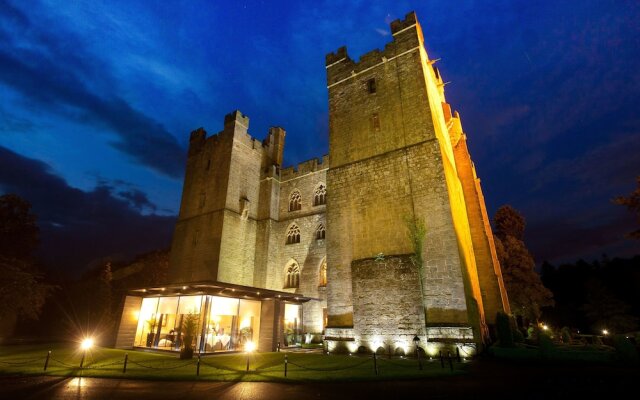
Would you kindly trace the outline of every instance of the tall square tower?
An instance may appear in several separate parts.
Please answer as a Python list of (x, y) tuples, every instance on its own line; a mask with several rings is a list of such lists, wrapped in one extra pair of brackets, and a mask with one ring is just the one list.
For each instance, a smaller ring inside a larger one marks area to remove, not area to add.
[[(348, 347), (353, 351), (361, 345), (374, 350), (384, 343), (394, 342), (396, 346), (408, 348), (416, 335), (436, 348), (444, 343), (482, 343), (488, 332), (487, 323), (494, 321), (496, 312), (509, 310), (492, 244), (493, 240), (472, 163), (460, 169), (458, 163), (468, 152), (458, 144), (463, 136), (458, 116), (452, 116), (444, 95), (442, 78), (425, 51), (421, 27), (413, 12), (391, 23), (393, 39), (382, 51), (375, 50), (365, 54), (356, 62), (349, 57), (345, 46), (326, 56), (327, 83), (329, 94), (329, 141), (331, 162), (327, 175), (327, 186), (330, 190), (327, 202), (328, 326), (326, 334), (330, 348)], [(412, 236), (408, 233), (421, 225), (425, 235)], [(478, 260), (477, 253), (481, 246), (482, 260)], [(485, 301), (492, 307), (486, 310)]]

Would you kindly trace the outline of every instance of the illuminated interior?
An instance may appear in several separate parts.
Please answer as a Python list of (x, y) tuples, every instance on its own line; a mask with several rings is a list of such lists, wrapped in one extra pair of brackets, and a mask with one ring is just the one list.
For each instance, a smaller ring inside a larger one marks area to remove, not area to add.
[(195, 333), (191, 338), (194, 349), (203, 353), (242, 350), (246, 342), (257, 342), (259, 337), (261, 301), (207, 295), (177, 296), (151, 297), (142, 299), (134, 342), (134, 346), (177, 351), (181, 348), (186, 337), (184, 327), (186, 318), (194, 318), (197, 322)]
[(295, 304), (285, 303), (284, 328), (284, 342), (285, 346), (296, 346), (301, 344), (302, 340), (302, 306)]

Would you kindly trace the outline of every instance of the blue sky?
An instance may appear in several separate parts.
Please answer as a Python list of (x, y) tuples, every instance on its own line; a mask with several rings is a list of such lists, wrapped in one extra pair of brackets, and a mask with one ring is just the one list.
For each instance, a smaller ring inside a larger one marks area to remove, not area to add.
[(287, 129), (285, 164), (290, 165), (328, 152), (328, 121), (324, 55), (346, 44), (352, 59), (391, 40), (388, 23), (414, 9), (423, 27), (428, 54), (437, 59), (447, 85), (447, 99), (460, 113), (491, 214), (507, 202), (523, 212), (528, 222), (527, 241), (538, 261), (637, 253), (639, 244), (622, 237), (635, 223), (632, 215), (609, 201), (614, 196), (631, 192), (640, 169), (640, 56), (640, 6), (632, 1), (497, 1), (421, 2), (397, 1), (229, 2), (207, 1), (56, 1), (4, 2), (0, 9), (0, 193), (16, 192), (33, 203), (42, 231), (42, 255), (53, 264), (74, 270), (105, 256), (127, 257), (169, 244), (180, 199), (188, 133), (201, 125), (213, 134), (221, 129), (224, 114), (238, 108), (251, 118), (250, 134), (262, 140), (272, 124)]

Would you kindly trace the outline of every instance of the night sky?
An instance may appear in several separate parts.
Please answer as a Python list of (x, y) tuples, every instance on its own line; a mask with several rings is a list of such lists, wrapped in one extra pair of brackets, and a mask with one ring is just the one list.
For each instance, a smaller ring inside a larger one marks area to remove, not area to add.
[(631, 193), (640, 168), (640, 3), (634, 1), (387, 1), (267, 1), (263, 2), (217, 1), (0, 1), (0, 194), (17, 193), (31, 202), (41, 230), (41, 255), (50, 265), (74, 273), (109, 256), (120, 260), (155, 248), (168, 247), (179, 207), (189, 131), (202, 126), (211, 134), (221, 131), (224, 115), (237, 108), (251, 118), (249, 133), (263, 140), (270, 125), (286, 128), (285, 165), (293, 164), (328, 153), (328, 113), (324, 55), (345, 44), (353, 59), (390, 41), (389, 22), (415, 10), (422, 25), (429, 57), (443, 59), (437, 64), (446, 82), (446, 98), (460, 113), (491, 216), (501, 204), (510, 204), (522, 212), (528, 221), (526, 241), (537, 261), (572, 261), (580, 257), (625, 256), (640, 252), (638, 242), (623, 238), (636, 224), (633, 215), (610, 201), (614, 196)]

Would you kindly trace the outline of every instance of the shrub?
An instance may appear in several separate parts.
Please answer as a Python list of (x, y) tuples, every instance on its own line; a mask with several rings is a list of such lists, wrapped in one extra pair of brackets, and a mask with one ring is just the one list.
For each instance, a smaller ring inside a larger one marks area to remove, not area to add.
[(498, 312), (496, 318), (496, 324), (498, 336), (499, 343), (501, 347), (514, 347), (514, 342), (513, 333), (511, 328), (511, 324), (510, 317), (506, 314), (502, 312)]
[(527, 330), (527, 337), (526, 339), (530, 342), (536, 344), (538, 344), (539, 340), (539, 335), (540, 337), (541, 332), (540, 328), (538, 326), (530, 325), (528, 329)]
[(544, 332), (540, 332), (538, 338), (539, 336), (539, 349), (542, 356), (545, 357), (549, 355), (553, 350), (554, 349), (554, 345), (552, 339), (548, 334)]
[(513, 339), (515, 343), (523, 343), (525, 340), (525, 338), (523, 334), (520, 330), (516, 328), (512, 333), (513, 333)]
[(569, 328), (565, 326), (566, 327), (561, 328), (560, 335), (563, 344), (571, 344), (572, 340), (571, 337), (571, 333)]
[(616, 335), (613, 339), (613, 344), (616, 350), (616, 355), (618, 359), (624, 362), (634, 363), (638, 362), (638, 353), (635, 347), (631, 341), (623, 335)]

